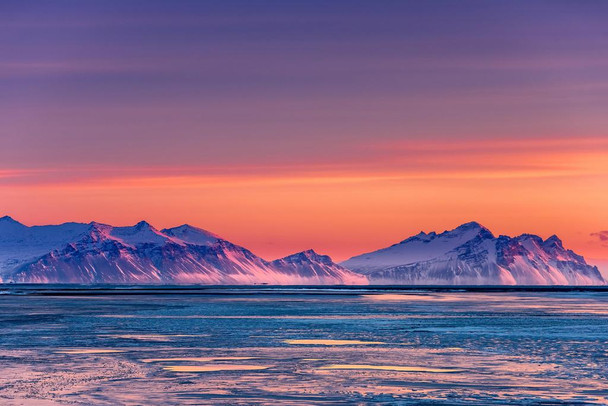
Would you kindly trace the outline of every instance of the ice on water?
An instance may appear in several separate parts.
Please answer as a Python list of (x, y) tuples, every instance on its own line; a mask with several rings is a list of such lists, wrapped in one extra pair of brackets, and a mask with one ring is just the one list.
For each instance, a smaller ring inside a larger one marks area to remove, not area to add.
[(323, 403), (470, 404), (608, 404), (608, 290), (564, 291), (394, 290), (266, 288), (193, 288), (189, 290), (99, 289), (93, 294), (85, 289), (70, 291), (59, 287), (35, 288), (3, 286), (0, 301), (0, 403), (29, 404), (199, 404), (307, 404)]

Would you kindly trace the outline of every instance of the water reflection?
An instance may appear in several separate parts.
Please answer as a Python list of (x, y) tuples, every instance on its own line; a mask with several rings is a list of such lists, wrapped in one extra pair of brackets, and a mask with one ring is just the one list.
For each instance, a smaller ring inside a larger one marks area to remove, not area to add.
[(49, 402), (84, 404), (288, 404), (343, 403), (521, 404), (608, 404), (608, 295), (603, 292), (415, 292), (366, 292), (362, 294), (275, 294), (271, 297), (237, 297), (239, 289), (214, 296), (108, 295), (105, 300), (66, 297), (0, 296), (0, 404), (43, 404)]
[(374, 341), (349, 340), (315, 339), (290, 339), (288, 340), (284, 340), (287, 344), (298, 345), (320, 345), (331, 346), (356, 345), (374, 345), (385, 344), (384, 342)]

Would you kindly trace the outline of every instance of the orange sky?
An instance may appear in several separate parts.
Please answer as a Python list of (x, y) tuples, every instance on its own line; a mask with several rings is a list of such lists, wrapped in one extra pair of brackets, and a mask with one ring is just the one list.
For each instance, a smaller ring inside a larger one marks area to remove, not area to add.
[(442, 142), (390, 145), (370, 154), (369, 161), (326, 163), (303, 168), (297, 165), (268, 168), (238, 168), (222, 173), (204, 167), (172, 168), (72, 168), (31, 171), (6, 171), (0, 175), (0, 193), (6, 213), (27, 224), (38, 224), (94, 220), (120, 225), (133, 224), (144, 218), (158, 227), (174, 226), (186, 222), (211, 230), (270, 259), (312, 247), (339, 260), (394, 243), (420, 231), (442, 231), (472, 220), (479, 221), (497, 234), (514, 235), (527, 232), (547, 237), (554, 233), (559, 235), (568, 247), (591, 258), (607, 258), (608, 250), (593, 233), (608, 228), (608, 139), (601, 137), (583, 139), (551, 139)]

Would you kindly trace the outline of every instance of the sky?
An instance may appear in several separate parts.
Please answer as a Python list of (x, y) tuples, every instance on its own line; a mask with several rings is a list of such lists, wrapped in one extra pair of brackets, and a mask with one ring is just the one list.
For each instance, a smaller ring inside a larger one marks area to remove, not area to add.
[(340, 260), (397, 242), (421, 231), (442, 231), (474, 219), (498, 234), (560, 235), (565, 245), (588, 258), (608, 261), (608, 1), (106, 1), (0, 2), (0, 212), (29, 225), (94, 220), (121, 226), (144, 219), (160, 228), (187, 223), (208, 229), (269, 259), (311, 248)]

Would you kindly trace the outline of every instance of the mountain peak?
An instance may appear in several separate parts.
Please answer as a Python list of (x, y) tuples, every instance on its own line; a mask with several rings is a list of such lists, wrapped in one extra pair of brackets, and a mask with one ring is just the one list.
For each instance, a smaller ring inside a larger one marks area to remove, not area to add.
[(475, 229), (484, 230), (488, 230), (488, 229), (479, 223), (475, 221), (471, 221), (466, 223), (465, 223), (457, 227), (455, 230), (466, 230)]
[(92, 228), (107, 227), (112, 227), (106, 224), (94, 221), (91, 222), (87, 224)]
[(138, 230), (149, 230), (147, 229), (153, 230), (155, 229), (151, 224), (144, 220), (141, 221), (134, 225), (134, 228)]
[(1, 226), (6, 230), (16, 230), (25, 229), (28, 227), (6, 215), (0, 218), (0, 226)]
[(307, 258), (319, 256), (313, 249), (309, 249), (289, 255), (283, 258), (283, 259), (299, 257), (307, 257)]
[(163, 232), (167, 230), (179, 231), (184, 232), (201, 232), (209, 234), (213, 234), (201, 228), (200, 228), (186, 223), (179, 226), (168, 229), (164, 229), (162, 230)]
[(423, 232), (425, 231), (420, 231), (419, 233), (404, 240), (397, 244), (395, 245), (400, 245), (408, 243), (414, 241), (418, 240), (419, 241), (427, 241), (427, 242), (431, 240), (437, 236), (436, 232), (433, 231), (429, 233)]
[(97, 222), (93, 221), (88, 224), (88, 228), (86, 232), (85, 240), (93, 241), (97, 241), (104, 240), (108, 238), (112, 229), (112, 226)]
[(563, 243), (561, 239), (556, 235), (555, 234), (547, 238), (543, 243), (543, 245), (548, 246), (555, 246), (561, 248), (563, 248)]
[(15, 224), (21, 224), (21, 223), (15, 220), (11, 217), (7, 215), (0, 217), (0, 222)]
[(325, 255), (318, 254), (317, 252), (312, 249), (307, 249), (307, 250), (292, 254), (278, 260), (280, 261), (291, 262), (297, 262), (310, 261), (319, 262), (327, 264), (333, 264), (333, 262), (329, 256)]
[(493, 233), (489, 229), (477, 222), (472, 221), (463, 224), (459, 226), (453, 230), (446, 232), (449, 234), (458, 234), (462, 233), (465, 234), (474, 233), (474, 235), (478, 235), (485, 239), (488, 238), (494, 238)]
[(161, 232), (172, 237), (179, 239), (189, 244), (196, 245), (211, 245), (222, 239), (217, 235), (206, 230), (188, 224), (184, 224), (176, 227), (162, 229)]
[(174, 230), (193, 230), (198, 229), (198, 228), (189, 224), (185, 223), (184, 224), (171, 228)]

